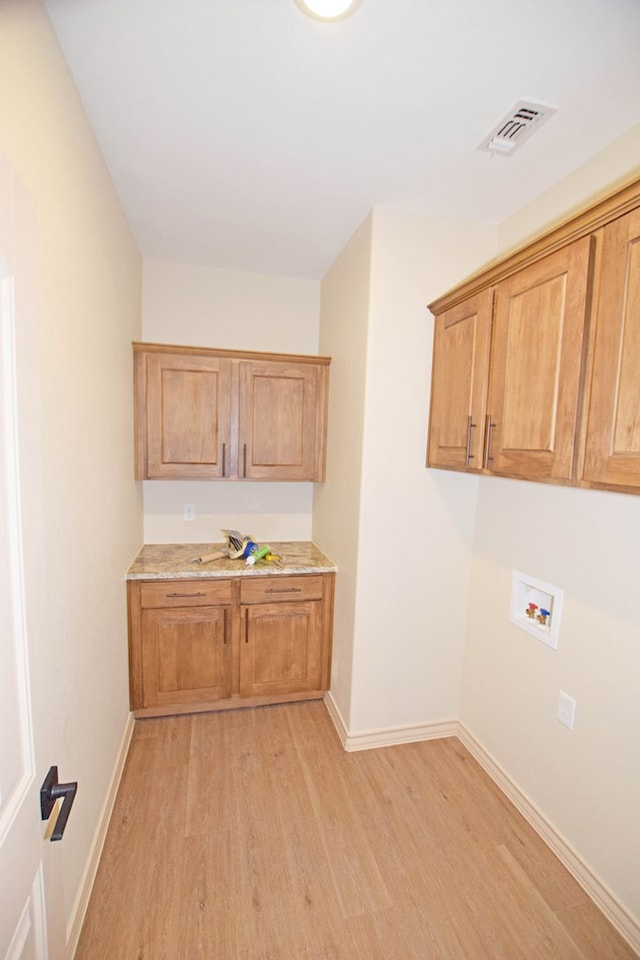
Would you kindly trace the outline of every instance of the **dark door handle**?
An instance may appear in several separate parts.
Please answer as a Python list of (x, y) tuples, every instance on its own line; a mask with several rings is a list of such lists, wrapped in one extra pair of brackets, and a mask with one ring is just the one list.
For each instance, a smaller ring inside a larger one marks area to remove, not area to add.
[(63, 801), (54, 829), (50, 839), (53, 841), (62, 839), (70, 812), (77, 792), (77, 782), (58, 783), (58, 766), (52, 766), (49, 770), (41, 787), (40, 792), (41, 820), (49, 820), (55, 802), (62, 797)]

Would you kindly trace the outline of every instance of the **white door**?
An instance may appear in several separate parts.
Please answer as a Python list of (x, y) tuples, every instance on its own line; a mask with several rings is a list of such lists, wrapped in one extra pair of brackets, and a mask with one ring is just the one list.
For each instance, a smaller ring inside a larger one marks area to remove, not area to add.
[(48, 765), (36, 760), (37, 708), (31, 699), (29, 619), (25, 602), (25, 557), (38, 546), (33, 534), (23, 535), (25, 475), (21, 471), (21, 439), (18, 416), (19, 374), (27, 360), (19, 356), (23, 339), (20, 330), (20, 284), (16, 284), (6, 240), (12, 233), (7, 226), (6, 183), (0, 183), (0, 957), (4, 960), (61, 960), (65, 954), (64, 925), (59, 921), (60, 884), (56, 876), (57, 862), (48, 851), (53, 844), (44, 836), (48, 825), (40, 818), (40, 786)]

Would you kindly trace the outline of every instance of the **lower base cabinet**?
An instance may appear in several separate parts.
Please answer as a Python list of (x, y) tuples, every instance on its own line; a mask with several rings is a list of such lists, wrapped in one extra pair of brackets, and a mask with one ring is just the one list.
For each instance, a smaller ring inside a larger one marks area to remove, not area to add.
[(323, 658), (323, 576), (250, 581), (241, 583), (241, 604), (242, 632), (240, 646), (240, 695), (246, 697), (311, 692), (327, 688), (329, 678)]
[(138, 718), (318, 698), (329, 688), (331, 653), (334, 583), (334, 573), (314, 575), (289, 575), (157, 581), (132, 580), (128, 582), (130, 682), (131, 707)]

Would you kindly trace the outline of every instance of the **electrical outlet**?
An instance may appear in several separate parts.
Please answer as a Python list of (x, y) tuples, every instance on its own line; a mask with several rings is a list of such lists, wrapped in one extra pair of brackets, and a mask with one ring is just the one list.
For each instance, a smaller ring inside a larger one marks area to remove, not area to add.
[(557, 719), (570, 730), (574, 729), (576, 706), (576, 701), (565, 693), (560, 691), (558, 703), (557, 715)]
[(184, 504), (184, 512), (183, 516), (185, 521), (195, 521), (195, 504)]

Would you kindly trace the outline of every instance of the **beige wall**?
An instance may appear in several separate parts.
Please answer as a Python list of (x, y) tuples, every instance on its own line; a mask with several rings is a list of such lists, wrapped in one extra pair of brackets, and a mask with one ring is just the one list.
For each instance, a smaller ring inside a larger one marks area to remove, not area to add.
[(611, 192), (634, 176), (637, 171), (640, 158), (640, 124), (636, 124), (605, 150), (596, 155), (544, 194), (524, 206), (514, 215), (502, 223), (498, 229), (498, 250), (505, 251), (512, 247), (521, 245), (530, 237), (548, 229), (555, 223), (560, 222), (597, 199), (601, 195)]
[(314, 488), (313, 539), (332, 558), (339, 568), (336, 584), (332, 678), (332, 695), (345, 724), (350, 720), (353, 673), (353, 643), (360, 526), (362, 454), (370, 275), (372, 218), (368, 217), (359, 228), (324, 278), (321, 291), (320, 332), (320, 352), (332, 357), (329, 403), (327, 465), (326, 482)]
[[(640, 701), (637, 690), (640, 673), (639, 617), (636, 604), (640, 579), (640, 498), (620, 494), (577, 490), (498, 479), (483, 479), (480, 484), (461, 716), (466, 726), (559, 832), (636, 916), (640, 917), (640, 892), (638, 888), (640, 783), (638, 753), (640, 741)], [(557, 652), (508, 622), (512, 568), (563, 588), (564, 601)], [(555, 719), (560, 689), (577, 701), (575, 729), (571, 733)]]
[[(603, 492), (577, 490), (483, 477), (479, 490), (461, 714), (466, 726), (636, 918), (640, 918), (638, 867), (640, 860), (640, 767), (639, 763), (640, 725), (640, 618), (636, 601), (640, 582), (640, 497)], [(560, 218), (567, 205), (580, 205), (619, 179), (628, 179), (640, 157), (640, 126), (499, 229), (501, 246), (511, 246), (520, 237), (539, 231), (545, 222)], [(564, 588), (564, 604), (558, 650), (553, 651), (511, 624), (508, 615), (512, 568)], [(578, 701), (575, 728), (571, 733), (555, 719), (560, 689)]]
[(462, 270), (495, 253), (495, 230), (457, 221), (446, 221), (382, 206), (373, 212), (370, 309), (367, 348), (360, 532), (354, 644), (353, 693), (350, 728), (353, 733), (433, 723), (458, 717), (466, 602), (475, 512), (475, 482), (464, 477), (447, 476), (425, 469), (426, 443), (433, 325), (425, 304), (454, 281), (453, 263)]
[(34, 709), (38, 717), (36, 747), (43, 778), (49, 764), (58, 764), (62, 779), (78, 779), (79, 793), (63, 843), (48, 852), (63, 878), (66, 921), (73, 920), (74, 906), (128, 717), (127, 638), (124, 574), (143, 537), (141, 507), (133, 477), (131, 360), (130, 343), (140, 332), (140, 259), (42, 5), (36, 0), (5, 0), (0, 6), (0, 145), (3, 172), (12, 179), (21, 408), (19, 413), (22, 460), (26, 582)]
[[(143, 339), (148, 342), (175, 343), (199, 346), (306, 354), (318, 354), (319, 295), (321, 287), (317, 281), (263, 275), (191, 265), (145, 261), (143, 275)], [(206, 542), (222, 540), (221, 528), (234, 528), (253, 535), (258, 541), (311, 539), (313, 485), (309, 483), (240, 483), (176, 481), (147, 481), (143, 485), (145, 523), (144, 538), (147, 543), (178, 542)], [(195, 521), (184, 521), (185, 503), (194, 504), (196, 513)]]
[(433, 324), (425, 304), (453, 279), (449, 264), (455, 251), (457, 265), (494, 254), (495, 231), (456, 221), (445, 221), (382, 206), (374, 211), (364, 427), (360, 533), (354, 645), (354, 679), (350, 730), (360, 732), (448, 720), (458, 715), (465, 615), (474, 518), (476, 482), (468, 477), (446, 478), (425, 468)]
[(429, 392), (432, 322), (425, 303), (455, 281), (457, 270), (491, 256), (495, 249), (495, 230), (378, 207), (348, 244), (323, 281), (320, 345), (333, 356), (327, 482), (315, 492), (314, 537), (338, 563), (332, 694), (350, 735), (457, 718), (474, 515), (474, 480), (424, 470)]

